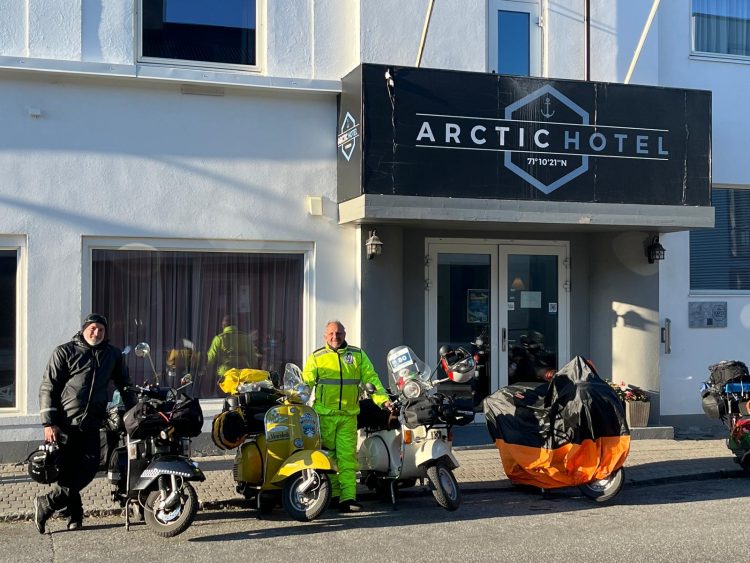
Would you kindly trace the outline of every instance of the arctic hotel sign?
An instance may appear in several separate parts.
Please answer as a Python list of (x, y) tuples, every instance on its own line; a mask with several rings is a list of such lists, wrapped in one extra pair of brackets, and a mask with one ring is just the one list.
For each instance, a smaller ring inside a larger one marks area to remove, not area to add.
[[(345, 198), (365, 193), (486, 198), (689, 205), (710, 205), (710, 92), (609, 84), (545, 80), (471, 73), (364, 65), (345, 78), (340, 105), (341, 133), (339, 137), (339, 191)], [(354, 134), (359, 148), (345, 141)]]

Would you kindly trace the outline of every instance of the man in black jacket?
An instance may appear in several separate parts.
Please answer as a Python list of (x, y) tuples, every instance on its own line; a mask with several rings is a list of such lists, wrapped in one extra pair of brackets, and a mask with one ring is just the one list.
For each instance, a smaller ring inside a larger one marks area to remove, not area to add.
[(130, 382), (120, 350), (109, 344), (107, 337), (107, 318), (98, 314), (90, 314), (83, 322), (81, 330), (68, 343), (58, 346), (53, 352), (40, 387), (40, 417), (44, 427), (44, 441), (62, 443), (62, 456), (60, 476), (50, 493), (36, 497), (34, 503), (34, 520), (40, 533), (45, 533), (45, 524), (55, 511), (64, 511), (69, 517), (68, 530), (76, 530), (82, 526), (83, 509), (80, 491), (92, 481), (98, 469), (100, 456), (100, 429), (104, 423), (108, 398), (108, 388), (110, 379), (120, 391), (127, 407), (132, 405), (131, 394), (124, 389)]

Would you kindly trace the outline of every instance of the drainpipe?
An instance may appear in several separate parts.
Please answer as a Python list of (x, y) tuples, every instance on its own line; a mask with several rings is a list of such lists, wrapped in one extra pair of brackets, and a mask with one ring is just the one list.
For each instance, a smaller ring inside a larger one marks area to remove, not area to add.
[(584, 0), (584, 28), (585, 26), (584, 35), (584, 74), (586, 82), (591, 80), (591, 66), (590, 61), (591, 39), (590, 0)]

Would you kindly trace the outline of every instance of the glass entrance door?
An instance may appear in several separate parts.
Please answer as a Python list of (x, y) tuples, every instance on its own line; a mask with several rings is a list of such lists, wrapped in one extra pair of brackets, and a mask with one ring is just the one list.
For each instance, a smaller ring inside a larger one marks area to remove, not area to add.
[(568, 339), (567, 243), (555, 241), (524, 242), (432, 239), (427, 243), (427, 300), (426, 361), (435, 366), (440, 346), (464, 347), (474, 354), (478, 367), (476, 380), (470, 385), (447, 384), (443, 390), (461, 396), (472, 397), (478, 408), (486, 395), (509, 383), (537, 379), (565, 364), (569, 356)]
[(567, 290), (561, 282), (561, 271), (565, 272), (565, 256), (561, 249), (526, 246), (501, 246), (499, 255), (504, 273), (502, 292), (505, 298), (500, 310), (504, 309), (503, 324), (500, 330), (500, 346), (504, 361), (508, 383), (541, 381), (550, 376), (562, 365), (561, 360), (566, 359), (567, 341)]

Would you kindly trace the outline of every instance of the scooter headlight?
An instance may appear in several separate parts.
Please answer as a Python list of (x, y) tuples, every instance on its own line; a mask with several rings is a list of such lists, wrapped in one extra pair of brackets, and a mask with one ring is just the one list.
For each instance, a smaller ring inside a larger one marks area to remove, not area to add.
[(413, 380), (412, 380), (405, 383), (402, 389), (402, 392), (405, 397), (410, 399), (414, 399), (419, 397), (422, 391), (422, 389), (419, 383)]

